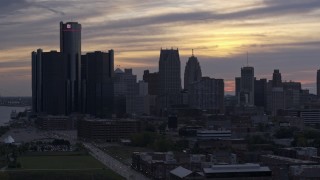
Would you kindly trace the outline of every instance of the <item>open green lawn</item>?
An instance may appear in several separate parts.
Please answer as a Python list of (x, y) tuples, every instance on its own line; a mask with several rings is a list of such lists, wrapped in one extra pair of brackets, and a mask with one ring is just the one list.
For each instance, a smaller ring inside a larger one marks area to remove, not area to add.
[(88, 155), (74, 155), (62, 154), (60, 155), (55, 155), (51, 156), (47, 155), (31, 156), (24, 156), (18, 157), (18, 162), (20, 162), (22, 167), (21, 168), (9, 169), (6, 171), (0, 173), (0, 180), (37, 180), (57, 180), (55, 179), (64, 180), (123, 180), (124, 178), (114, 172), (106, 167), (98, 161), (92, 157)]
[(63, 170), (55, 171), (50, 171), (46, 170), (40, 171), (35, 171), (21, 170), (19, 171), (8, 171), (0, 172), (0, 179), (3, 180), (45, 180), (78, 180), (122, 180), (126, 179), (122, 177), (109, 170), (80, 170), (82, 171), (69, 170), (61, 171)]
[(27, 156), (19, 157), (18, 160), (21, 164), (22, 165), (22, 169), (96, 169), (100, 168), (100, 169), (104, 168), (104, 165), (92, 157), (87, 155), (88, 156)]

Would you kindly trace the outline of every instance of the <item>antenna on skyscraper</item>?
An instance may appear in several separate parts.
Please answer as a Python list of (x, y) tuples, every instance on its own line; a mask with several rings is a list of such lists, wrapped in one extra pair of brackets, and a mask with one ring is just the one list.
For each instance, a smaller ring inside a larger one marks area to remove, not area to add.
[(192, 56), (194, 56), (194, 49), (192, 49)]

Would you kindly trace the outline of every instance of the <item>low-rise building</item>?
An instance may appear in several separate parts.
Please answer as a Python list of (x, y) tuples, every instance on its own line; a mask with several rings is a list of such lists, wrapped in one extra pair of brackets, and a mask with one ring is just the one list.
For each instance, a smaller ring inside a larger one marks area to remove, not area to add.
[(212, 165), (211, 167), (207, 168), (203, 168), (203, 172), (206, 179), (214, 179), (241, 180), (241, 179), (245, 180), (249, 179), (262, 180), (271, 180), (272, 178), (272, 171), (268, 168), (270, 167), (262, 166), (258, 165), (260, 164), (255, 164), (247, 163), (249, 164), (245, 164), (225, 165)]
[(231, 131), (229, 130), (198, 130), (197, 133), (197, 139), (201, 140), (218, 139), (230, 139), (231, 137)]
[(85, 140), (98, 140), (111, 142), (118, 141), (121, 139), (125, 139), (131, 137), (129, 136), (135, 133), (140, 132), (141, 128), (141, 122), (136, 120), (126, 120), (128, 119), (123, 120), (119, 119), (120, 120), (106, 119), (83, 119), (78, 122), (78, 138)]
[(45, 115), (43, 116), (39, 116), (35, 121), (35, 123), (39, 129), (48, 130), (69, 130), (76, 129), (77, 125), (77, 122), (79, 118), (75, 116), (59, 116)]

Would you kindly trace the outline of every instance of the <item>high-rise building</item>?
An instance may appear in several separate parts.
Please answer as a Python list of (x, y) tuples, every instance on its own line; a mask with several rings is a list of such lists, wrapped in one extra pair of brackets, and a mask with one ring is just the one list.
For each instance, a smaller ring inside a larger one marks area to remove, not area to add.
[(159, 74), (160, 88), (159, 86), (160, 92), (158, 93), (163, 94), (172, 93), (176, 93), (181, 91), (181, 83), (180, 64), (180, 60), (178, 48), (177, 50), (171, 49), (161, 49), (160, 55), (159, 66)]
[(113, 79), (114, 85), (114, 109), (116, 114), (118, 115), (122, 115), (126, 113), (126, 99), (134, 96), (138, 94), (137, 77), (137, 76), (132, 74), (132, 69), (125, 69), (125, 71), (123, 71), (119, 68), (117, 68), (114, 72), (114, 81)]
[(282, 87), (282, 79), (281, 74), (278, 69), (275, 69), (273, 73), (272, 83), (272, 87)]
[(279, 110), (284, 110), (285, 108), (285, 93), (281, 77), (281, 73), (276, 69), (273, 74), (273, 78), (272, 80), (268, 82), (267, 103), (267, 110), (274, 116), (276, 116), (277, 115)]
[(198, 60), (197, 57), (195, 57), (192, 53), (192, 55), (187, 62), (185, 69), (184, 76), (184, 89), (188, 90), (188, 85), (194, 82), (200, 81), (202, 76), (201, 68)]
[(291, 82), (284, 82), (282, 83), (283, 85), (285, 101), (285, 109), (299, 109), (301, 105), (301, 92), (302, 94), (301, 83), (299, 82), (295, 82), (289, 81)]
[[(250, 106), (254, 106), (254, 68), (252, 67), (247, 66), (241, 68), (241, 78), (236, 78), (236, 91), (239, 105)], [(239, 86), (240, 84), (240, 88)]]
[(160, 109), (166, 109), (171, 108), (172, 105), (180, 104), (181, 98), (180, 96), (181, 86), (180, 61), (179, 52), (177, 48), (177, 50), (171, 49), (161, 49), (160, 55), (159, 66), (159, 90), (158, 105)]
[(223, 113), (224, 111), (224, 83), (223, 79), (217, 79), (206, 77), (202, 77), (200, 81), (194, 82), (190, 84), (189, 89), (188, 96), (189, 102), (189, 106), (192, 108), (203, 110), (210, 110), (216, 112)]
[(114, 51), (110, 49), (107, 53), (99, 51), (85, 54), (87, 55), (82, 55), (81, 59), (82, 63), (82, 82), (83, 86), (82, 90), (83, 100), (82, 98), (83, 110), (84, 112), (95, 116), (100, 118), (111, 117), (113, 108), (113, 84), (112, 80), (114, 71)]
[(37, 52), (32, 52), (32, 96), (33, 102), (32, 106), (33, 112), (38, 113), (45, 113), (55, 115), (67, 114), (66, 108), (67, 106), (66, 99), (66, 85), (65, 81), (67, 74), (66, 63), (64, 55), (56, 51), (44, 52), (40, 49), (38, 49)]
[(235, 95), (238, 99), (240, 95), (241, 80), (241, 78), (240, 77), (236, 77), (235, 80)]
[(318, 70), (317, 71), (317, 96), (320, 97), (320, 69)]
[(254, 101), (255, 106), (259, 107), (263, 107), (266, 108), (267, 102), (267, 79), (258, 79), (260, 80), (255, 80), (254, 85)]
[(143, 81), (139, 81), (137, 84), (138, 88), (138, 94), (131, 96), (127, 96), (126, 101), (126, 111), (128, 114), (143, 115), (143, 114), (148, 115), (150, 114), (150, 107), (148, 91), (148, 83)]
[(67, 100), (67, 114), (74, 112), (81, 112), (81, 24), (74, 22), (68, 22), (66, 23), (60, 22), (60, 52), (66, 56), (67, 66), (67, 76), (66, 80), (67, 88), (66, 96)]
[(158, 72), (150, 73), (149, 70), (145, 70), (143, 76), (143, 81), (148, 83), (148, 91), (150, 95), (158, 95), (159, 93), (158, 94), (159, 88), (159, 74)]

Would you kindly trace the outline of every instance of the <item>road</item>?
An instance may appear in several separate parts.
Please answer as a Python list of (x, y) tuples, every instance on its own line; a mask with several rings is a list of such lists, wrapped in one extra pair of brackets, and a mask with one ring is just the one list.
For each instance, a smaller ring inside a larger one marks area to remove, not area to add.
[(83, 143), (83, 144), (87, 149), (91, 151), (90, 154), (109, 168), (127, 179), (132, 180), (148, 180), (148, 178), (137, 172), (132, 169), (131, 168), (131, 167), (124, 164), (115, 159), (104, 152), (90, 143)]
[[(150, 179), (146, 177), (138, 172), (134, 170), (129, 166), (124, 164), (116, 159), (107, 154), (91, 143), (83, 142), (82, 143), (86, 149), (90, 150), (91, 155), (102, 163), (110, 169), (129, 180), (146, 180)], [(71, 131), (68, 133), (65, 131), (55, 131), (51, 134), (53, 134), (59, 137), (67, 139), (71, 142), (76, 142), (77, 138), (76, 133)]]

